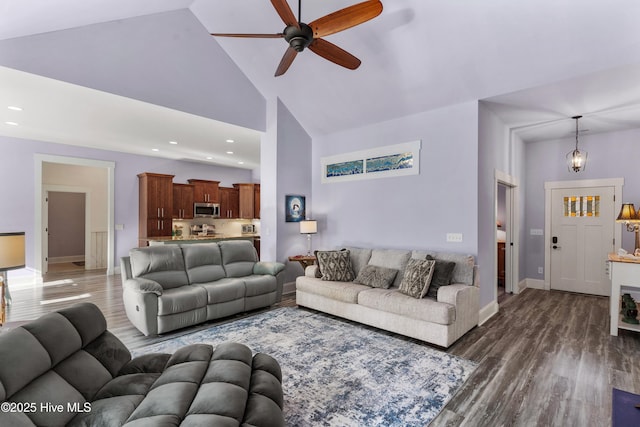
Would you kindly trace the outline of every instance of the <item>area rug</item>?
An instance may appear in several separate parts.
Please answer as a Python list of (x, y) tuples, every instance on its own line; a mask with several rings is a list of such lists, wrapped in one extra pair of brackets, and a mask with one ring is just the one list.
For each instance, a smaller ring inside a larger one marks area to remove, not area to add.
[(410, 342), (318, 313), (290, 307), (266, 312), (134, 350), (134, 356), (151, 352), (172, 352), (184, 345), (195, 343), (208, 343), (214, 345), (228, 340), (246, 344), (255, 352), (264, 352), (276, 358), (281, 365), (283, 373), (284, 413), (288, 426), (425, 426), (436, 416), (476, 368), (476, 363), (424, 346)]

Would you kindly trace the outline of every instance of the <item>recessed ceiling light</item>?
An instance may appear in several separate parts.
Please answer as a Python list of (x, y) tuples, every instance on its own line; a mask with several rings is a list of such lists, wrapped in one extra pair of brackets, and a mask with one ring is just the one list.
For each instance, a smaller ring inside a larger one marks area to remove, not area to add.
[(214, 158), (210, 156), (207, 156), (206, 158), (207, 160), (211, 160)]
[(169, 144), (173, 145), (177, 145), (179, 143), (176, 141), (169, 141)]
[(22, 111), (24, 110), (20, 107), (16, 106), (8, 106), (7, 108), (14, 111)]
[(156, 148), (152, 148), (152, 151), (157, 152), (161, 151), (160, 150)]
[(239, 161), (238, 164), (242, 164), (241, 165), (245, 163), (243, 161)]
[(227, 139), (226, 142), (229, 143), (233, 143), (236, 142), (232, 139)]
[(226, 154), (230, 154), (230, 155), (235, 153), (232, 151), (227, 151)]
[(10, 121), (8, 121), (4, 122), (8, 125), (14, 126), (18, 126), (18, 123)]

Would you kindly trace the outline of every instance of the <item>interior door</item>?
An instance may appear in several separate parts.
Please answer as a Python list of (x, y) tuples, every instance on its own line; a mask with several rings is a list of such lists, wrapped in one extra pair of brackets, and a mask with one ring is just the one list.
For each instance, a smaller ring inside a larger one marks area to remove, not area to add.
[(610, 286), (605, 267), (607, 254), (614, 251), (614, 187), (591, 187), (583, 188), (553, 189), (551, 195), (551, 266), (550, 285), (551, 289), (606, 296), (610, 295)]

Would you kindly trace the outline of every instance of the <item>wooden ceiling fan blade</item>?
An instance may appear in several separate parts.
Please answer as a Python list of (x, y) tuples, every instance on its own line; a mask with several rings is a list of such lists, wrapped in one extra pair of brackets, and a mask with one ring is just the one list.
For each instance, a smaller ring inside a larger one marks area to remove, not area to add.
[(291, 9), (286, 0), (271, 0), (271, 2), (276, 11), (281, 18), (284, 23), (288, 26), (294, 26), (300, 28), (299, 24), (294, 14)]
[(378, 0), (368, 0), (337, 11), (320, 18), (308, 24), (313, 30), (315, 39), (342, 31), (372, 19), (379, 15), (383, 9), (382, 3)]
[(228, 37), (251, 38), (284, 38), (284, 33), (272, 34), (256, 34), (236, 33), (211, 33), (212, 36), (223, 37)]
[(318, 55), (336, 64), (352, 70), (356, 69), (360, 66), (361, 62), (359, 59), (341, 48), (323, 39), (316, 39), (309, 45), (309, 49)]
[(298, 51), (291, 47), (288, 47), (284, 54), (278, 67), (275, 73), (275, 77), (277, 77), (284, 74), (288, 69), (297, 55)]

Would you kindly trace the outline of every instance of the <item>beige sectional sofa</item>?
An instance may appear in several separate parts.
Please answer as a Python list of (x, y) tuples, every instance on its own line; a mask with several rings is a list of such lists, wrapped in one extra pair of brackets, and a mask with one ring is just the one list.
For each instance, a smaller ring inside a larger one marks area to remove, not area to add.
[[(317, 277), (318, 265), (307, 267), (304, 276), (296, 278), (296, 301), (299, 305), (431, 343), (446, 348), (479, 323), (479, 293), (476, 270), (473, 256), (439, 252), (360, 248), (348, 247), (349, 258), (354, 275), (357, 276), (368, 265), (384, 267), (398, 271), (389, 289), (373, 287), (348, 281), (333, 281)], [(450, 284), (431, 290), (437, 293), (434, 297), (416, 298), (403, 293), (399, 289), (406, 268), (411, 258), (425, 260), (429, 256), (438, 261), (454, 263), (453, 270), (450, 276)]]

